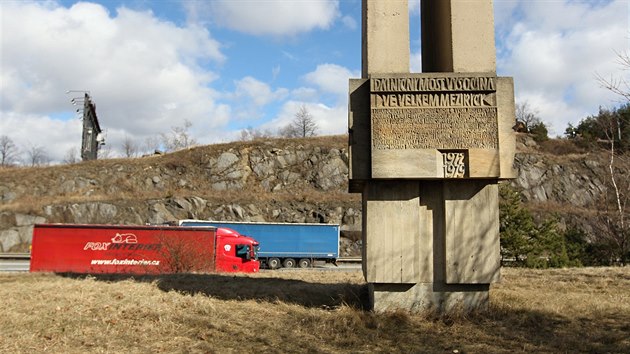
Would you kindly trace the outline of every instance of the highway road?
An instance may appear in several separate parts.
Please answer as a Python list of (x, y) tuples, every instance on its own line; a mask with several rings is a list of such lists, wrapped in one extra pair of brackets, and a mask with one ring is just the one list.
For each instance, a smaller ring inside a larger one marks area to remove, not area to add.
[[(0, 272), (29, 272), (30, 263), (30, 259), (8, 259), (0, 258)], [(361, 263), (351, 262), (345, 263), (340, 261), (339, 266), (335, 266), (331, 264), (323, 264), (314, 266), (313, 269), (324, 271), (357, 271), (361, 269)], [(299, 271), (302, 269), (296, 268), (290, 269), (279, 269), (282, 271)]]

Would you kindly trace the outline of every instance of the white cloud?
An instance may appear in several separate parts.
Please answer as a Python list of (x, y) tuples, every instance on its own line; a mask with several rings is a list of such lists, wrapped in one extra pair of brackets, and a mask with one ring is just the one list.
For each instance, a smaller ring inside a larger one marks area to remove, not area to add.
[(237, 98), (250, 100), (257, 106), (263, 106), (273, 101), (284, 97), (287, 93), (287, 89), (279, 89), (273, 92), (269, 85), (252, 77), (249, 76), (235, 82), (236, 90), (235, 94)]
[(414, 52), (410, 53), (410, 72), (414, 73), (418, 73), (422, 72), (422, 55), (421, 50), (416, 51), (418, 52)]
[(191, 22), (204, 22), (208, 21), (221, 26), (252, 35), (268, 35), (280, 37), (291, 36), (311, 31), (315, 29), (328, 29), (339, 16), (339, 6), (338, 1), (326, 1), (308, 0), (296, 1), (270, 0), (266, 1), (246, 0), (235, 1), (225, 0), (216, 0), (212, 1), (189, 1), (184, 4)]
[[(53, 127), (61, 127), (71, 123), (52, 119), (51, 112), (66, 112), (73, 109), (65, 92), (70, 89), (89, 90), (95, 102), (101, 126), (110, 130), (109, 139), (122, 139), (117, 135), (128, 134), (135, 135), (139, 140), (167, 131), (173, 126), (181, 126), (186, 119), (193, 123), (192, 133), (202, 142), (214, 131), (226, 126), (231, 108), (216, 101), (221, 96), (208, 86), (218, 75), (205, 68), (211, 65), (221, 64), (225, 60), (220, 43), (213, 39), (205, 28), (194, 25), (179, 27), (172, 23), (158, 19), (149, 11), (139, 12), (122, 7), (113, 15), (100, 5), (89, 3), (78, 3), (67, 9), (51, 2), (3, 2), (0, 43), (2, 58), (0, 74), (0, 116), (2, 124), (23, 117), (33, 126), (46, 126), (52, 129), (34, 129), (29, 133), (29, 139), (58, 145), (51, 136)], [(80, 141), (80, 135), (63, 128), (65, 141)], [(25, 140), (21, 131), (2, 129), (16, 136), (16, 140)]]
[(522, 0), (494, 0), (493, 7), (494, 5), (494, 19), (495, 27), (499, 33), (499, 34), (505, 32), (505, 27), (509, 28), (515, 20), (515, 18), (518, 14), (517, 7)]
[(418, 0), (408, 0), (408, 5), (409, 13), (412, 14), (419, 14), (420, 12), (420, 1)]
[(623, 74), (616, 64), (616, 51), (628, 51), (628, 4), (625, 0), (606, 3), (567, 2), (554, 1), (513, 3), (502, 1), (496, 6), (497, 39), (501, 41), (498, 47), (498, 69), (501, 75), (514, 76), (516, 101), (528, 100), (533, 108), (537, 108), (543, 121), (549, 124), (554, 135), (563, 133), (569, 121), (575, 123), (591, 114), (596, 114), (599, 106), (614, 105), (612, 93), (600, 88), (595, 78), (596, 74), (607, 76)]
[(284, 98), (288, 95), (288, 90), (284, 88), (273, 90), (268, 84), (249, 76), (235, 82), (236, 88), (234, 93), (227, 96), (235, 102), (234, 107), (237, 107), (234, 112), (235, 118), (244, 119), (255, 119), (260, 117), (263, 113), (262, 107), (274, 101), (280, 100)]
[[(285, 102), (276, 117), (261, 127), (273, 131), (277, 131), (291, 122), (301, 106), (305, 106), (318, 125), (318, 135), (342, 134), (347, 132), (348, 87), (349, 79), (360, 77), (360, 73), (335, 64), (319, 64), (314, 71), (307, 73), (303, 77), (308, 86), (297, 88), (291, 92), (292, 100)], [(329, 104), (322, 103), (324, 95), (334, 97)]]
[(279, 65), (272, 68), (272, 80), (276, 80), (281, 71), (281, 67)]
[(286, 102), (282, 107), (277, 117), (262, 126), (263, 130), (267, 129), (271, 131), (277, 131), (281, 128), (291, 123), (300, 107), (304, 106), (312, 116), (317, 125), (317, 135), (333, 135), (347, 133), (347, 106), (336, 105), (332, 107), (319, 103), (305, 102), (292, 100)]
[(319, 97), (319, 93), (315, 88), (307, 87), (300, 87), (296, 89), (291, 91), (291, 97), (299, 101), (312, 101), (310, 102), (317, 100)]
[(320, 135), (334, 135), (347, 133), (348, 113), (347, 106), (335, 105), (337, 106), (331, 107), (322, 104), (318, 104), (317, 106), (313, 107), (311, 111), (317, 122)]
[(307, 82), (316, 86), (322, 91), (326, 93), (331, 93), (340, 96), (348, 96), (348, 87), (349, 79), (360, 77), (360, 72), (353, 72), (346, 68), (335, 64), (329, 64), (327, 63), (318, 65), (315, 71), (305, 74), (304, 78)]
[(341, 20), (345, 27), (350, 28), (348, 29), (354, 30), (358, 28), (358, 26), (357, 22), (353, 17), (349, 16), (344, 16)]
[[(361, 75), (360, 71), (353, 71), (345, 67), (334, 64), (321, 64), (313, 71), (304, 76), (305, 81), (310, 84), (315, 86), (322, 95), (332, 94), (334, 98), (329, 104), (317, 103), (311, 103), (306, 106), (314, 117), (319, 127), (319, 131), (321, 135), (340, 134), (347, 133), (347, 119), (349, 80), (351, 78), (359, 78)], [(295, 112), (298, 107), (288, 106)]]
[(26, 151), (31, 146), (35, 147), (39, 146), (44, 147), (47, 157), (54, 161), (62, 161), (69, 150), (74, 149), (78, 152), (80, 149), (82, 123), (80, 119), (63, 120), (56, 120), (49, 117), (35, 114), (23, 114), (11, 112), (9, 113), (3, 113), (0, 122), (0, 131), (2, 135), (6, 135), (11, 138), (21, 152), (22, 158), (27, 158)]
[(282, 51), (281, 52), (283, 56), (283, 57), (291, 61), (296, 61), (298, 60), (297, 56), (296, 56), (290, 52), (284, 50)]

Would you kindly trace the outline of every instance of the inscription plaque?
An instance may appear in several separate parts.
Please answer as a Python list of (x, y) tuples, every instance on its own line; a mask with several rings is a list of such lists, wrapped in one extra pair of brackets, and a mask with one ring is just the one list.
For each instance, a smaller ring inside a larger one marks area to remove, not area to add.
[(471, 157), (467, 163), (477, 164), (481, 160), (498, 159), (499, 143), (499, 129), (496, 90), (496, 77), (485, 74), (461, 74), (437, 73), (435, 74), (408, 74), (404, 76), (382, 77), (373, 77), (369, 78), (370, 96), (372, 171), (372, 178), (462, 178), (467, 174), (458, 172), (462, 168), (466, 171), (466, 165), (458, 166), (455, 174), (446, 169), (447, 163), (440, 150), (460, 150), (461, 155)]

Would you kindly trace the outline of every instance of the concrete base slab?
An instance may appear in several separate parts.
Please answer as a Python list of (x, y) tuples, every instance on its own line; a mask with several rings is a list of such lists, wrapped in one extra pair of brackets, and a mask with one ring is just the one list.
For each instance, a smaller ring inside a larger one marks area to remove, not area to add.
[(489, 284), (459, 285), (442, 285), (430, 283), (406, 284), (395, 284), (369, 283), (369, 290), (371, 306), (375, 312), (397, 311), (401, 310), (416, 313), (427, 312), (446, 313), (453, 314), (487, 310), (489, 303)]

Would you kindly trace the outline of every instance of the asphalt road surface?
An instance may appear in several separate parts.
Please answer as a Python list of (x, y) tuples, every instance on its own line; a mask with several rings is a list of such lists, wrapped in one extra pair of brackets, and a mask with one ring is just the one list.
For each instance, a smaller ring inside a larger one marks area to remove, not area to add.
[[(361, 270), (361, 263), (351, 263), (339, 262), (337, 266), (333, 264), (329, 263), (318, 264), (314, 265), (312, 269), (318, 270), (329, 271), (344, 271)], [(288, 269), (282, 268), (281, 269), (298, 271), (302, 269), (296, 268), (292, 268)]]
[[(30, 260), (26, 259), (0, 259), (0, 272), (28, 272), (30, 265)], [(324, 271), (357, 271), (361, 269), (361, 263), (342, 263), (337, 266), (330, 264), (315, 265), (313, 269)], [(289, 269), (282, 268), (276, 271), (300, 271), (301, 269), (297, 268), (293, 268)]]

